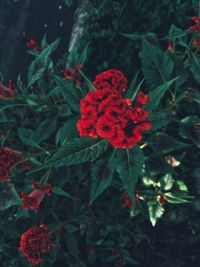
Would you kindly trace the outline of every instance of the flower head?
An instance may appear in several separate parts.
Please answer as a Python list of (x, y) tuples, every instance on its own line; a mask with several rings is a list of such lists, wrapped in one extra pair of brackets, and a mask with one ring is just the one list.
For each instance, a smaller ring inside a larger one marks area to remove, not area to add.
[(82, 68), (82, 64), (77, 64), (75, 68), (76, 69), (65, 69), (61, 70), (61, 72), (63, 75), (65, 80), (71, 80), (75, 82), (76, 84), (80, 86), (81, 84), (79, 74), (80, 69)]
[(37, 51), (41, 50), (40, 49), (40, 48), (37, 43), (32, 37), (30, 40), (28, 40), (26, 44), (27, 48)]
[(95, 87), (100, 90), (104, 89), (105, 88), (109, 88), (116, 91), (121, 92), (122, 92), (126, 91), (127, 85), (127, 80), (123, 73), (121, 71), (113, 69), (110, 69), (106, 71), (97, 75), (96, 74), (95, 80), (93, 83), (94, 87)]
[(22, 207), (25, 211), (27, 211), (31, 208), (33, 208), (35, 212), (38, 212), (40, 207), (40, 205), (45, 196), (46, 195), (50, 196), (52, 193), (52, 186), (49, 184), (37, 184), (35, 180), (33, 178), (32, 183), (33, 191), (29, 194), (27, 194), (24, 192), (21, 193)]
[(10, 168), (14, 165), (16, 161), (15, 156), (15, 154), (13, 150), (6, 148), (0, 148), (0, 180), (5, 181), (9, 178), (9, 172)]
[[(81, 116), (77, 123), (77, 126), (80, 136), (87, 136), (93, 138), (101, 137), (106, 139), (116, 148), (130, 148), (135, 146), (142, 138), (142, 132), (151, 129), (151, 123), (146, 121), (149, 115), (148, 111), (143, 111), (143, 105), (147, 104), (149, 100), (148, 96), (141, 92), (138, 93), (134, 105), (132, 105), (132, 99), (126, 99), (121, 96), (118, 86), (114, 90), (111, 77), (110, 81), (110, 88), (107, 81), (103, 81), (105, 88), (101, 87), (94, 91), (89, 91), (86, 97), (82, 99), (80, 104)], [(106, 77), (114, 73), (115, 73), (114, 69), (102, 74), (102, 77)], [(97, 80), (100, 79), (97, 74)]]
[(36, 265), (40, 263), (41, 263), (44, 253), (54, 246), (53, 242), (50, 240), (50, 236), (48, 232), (48, 227), (43, 224), (36, 228), (29, 228), (26, 232), (22, 234), (20, 242), (19, 247), (20, 250), (31, 264)]
[(2, 99), (9, 100), (13, 101), (15, 98), (16, 93), (14, 88), (13, 87), (11, 83), (11, 79), (9, 82), (9, 86), (7, 87), (0, 83), (0, 98)]
[(191, 18), (196, 24), (189, 27), (189, 30), (193, 31), (197, 31), (200, 30), (200, 18), (196, 16), (194, 16)]

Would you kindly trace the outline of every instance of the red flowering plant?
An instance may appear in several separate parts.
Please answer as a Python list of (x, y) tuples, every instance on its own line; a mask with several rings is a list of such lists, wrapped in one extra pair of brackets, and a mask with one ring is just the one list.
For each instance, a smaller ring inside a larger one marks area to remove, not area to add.
[[(56, 64), (51, 58), (59, 43), (59, 39), (49, 45), (44, 38), (40, 46), (31, 41), (28, 45), (34, 58), (28, 69), (26, 82), (18, 78), (16, 84), (14, 97), (0, 97), (2, 126), (0, 160), (0, 209), (4, 214), (2, 237), (2, 247), (6, 257), (7, 243), (12, 242), (13, 263), (17, 267), (41, 264), (41, 266), (74, 266), (132, 266), (142, 260), (137, 250), (140, 246), (147, 245), (149, 241), (144, 238), (147, 220), (154, 226), (171, 204), (181, 203), (187, 205), (191, 199), (186, 182), (182, 179), (183, 173), (184, 157), (191, 148), (196, 150), (199, 146), (199, 121), (197, 117), (188, 115), (185, 110), (184, 117), (180, 115), (186, 101), (189, 106), (194, 99), (197, 110), (199, 102), (199, 94), (196, 89), (199, 83), (199, 54), (197, 45), (198, 30), (187, 29), (183, 30), (173, 26), (168, 35), (160, 40), (154, 35), (146, 36), (126, 35), (126, 37), (139, 39), (141, 71), (131, 77), (120, 70), (112, 68), (102, 70), (89, 80), (87, 76), (86, 60), (88, 56), (88, 46), (82, 51), (71, 52), (66, 63), (63, 59)], [(14, 236), (9, 232), (16, 224)], [(144, 230), (140, 233), (135, 225)], [(164, 46), (159, 46), (160, 41)]]

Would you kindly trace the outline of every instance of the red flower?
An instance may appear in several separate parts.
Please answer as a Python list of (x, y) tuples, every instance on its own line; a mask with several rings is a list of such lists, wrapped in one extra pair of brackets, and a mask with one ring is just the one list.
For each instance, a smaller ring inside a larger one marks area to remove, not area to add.
[(197, 39), (193, 39), (192, 44), (194, 46), (197, 48), (200, 48), (200, 38), (195, 38)]
[(7, 148), (0, 148), (0, 180), (4, 181), (8, 179), (9, 177), (9, 171), (12, 166), (16, 163), (15, 155), (15, 151), (12, 150)]
[(80, 136), (87, 136), (93, 138), (98, 138), (98, 135), (96, 133), (96, 129), (95, 131), (94, 124), (95, 122), (91, 120), (89, 120), (79, 119), (77, 123), (77, 126), (79, 133)]
[(53, 242), (50, 240), (50, 236), (48, 232), (48, 227), (43, 224), (36, 228), (29, 228), (26, 232), (22, 234), (20, 242), (19, 247), (20, 250), (31, 264), (36, 265), (40, 263), (41, 263), (44, 253), (54, 246)]
[(45, 196), (46, 195), (50, 196), (52, 193), (52, 186), (49, 184), (37, 184), (33, 178), (32, 183), (33, 190), (29, 195), (24, 192), (21, 193), (22, 207), (26, 212), (27, 210), (28, 212), (29, 208), (32, 208), (36, 211), (34, 212), (38, 212), (40, 205)]
[(200, 30), (200, 18), (196, 16), (194, 16), (191, 18), (196, 24), (189, 27), (189, 30), (193, 31), (197, 31)]
[(127, 80), (123, 73), (121, 71), (113, 69), (110, 69), (100, 74), (98, 74), (95, 78), (95, 82), (94, 80), (93, 84), (96, 88), (101, 90), (105, 88), (109, 88), (113, 90), (115, 90), (119, 92), (123, 92), (126, 91), (127, 85)]
[[(101, 86), (98, 88), (98, 81), (96, 85), (97, 89), (96, 91), (89, 91), (86, 97), (80, 101), (81, 118), (77, 121), (77, 126), (80, 136), (87, 136), (93, 138), (101, 137), (106, 139), (116, 148), (130, 148), (135, 146), (142, 138), (142, 132), (151, 128), (151, 123), (146, 121), (149, 115), (148, 111), (144, 111), (143, 107), (149, 100), (148, 96), (141, 92), (137, 95), (134, 106), (132, 106), (132, 99), (125, 99), (121, 96), (120, 91), (122, 87), (116, 86), (116, 84), (121, 85), (126, 83), (119, 83), (115, 78), (122, 75), (120, 71), (110, 70), (107, 72), (97, 75), (96, 80), (101, 80)], [(113, 86), (115, 83), (115, 88)]]
[(76, 69), (65, 69), (61, 70), (61, 72), (64, 76), (64, 79), (67, 80), (71, 80), (75, 82), (76, 84), (80, 86), (81, 84), (79, 74), (80, 69), (82, 68), (82, 64), (77, 64), (75, 68)]
[(165, 205), (166, 203), (166, 198), (164, 193), (163, 195), (161, 195), (159, 200), (162, 205)]
[(27, 48), (37, 51), (41, 50), (40, 49), (40, 48), (37, 43), (32, 37), (29, 41), (28, 40), (26, 44)]
[(168, 50), (170, 53), (174, 53), (174, 48), (175, 50), (174, 45), (174, 44), (172, 40), (168, 40), (167, 42), (168, 46)]
[(8, 180), (9, 176), (9, 169), (7, 165), (3, 162), (0, 162), (0, 179), (1, 181), (5, 181)]
[(123, 198), (123, 202), (124, 206), (129, 208), (134, 206), (137, 205), (138, 200), (140, 196), (140, 194), (138, 193), (136, 194), (133, 202), (131, 200), (127, 192), (125, 192)]
[(9, 87), (7, 87), (3, 85), (0, 82), (0, 98), (2, 99), (9, 100), (13, 101), (15, 98), (16, 93), (15, 90), (11, 84), (11, 80), (9, 80)]
[(112, 121), (107, 120), (103, 117), (101, 117), (98, 121), (96, 125), (96, 131), (99, 136), (106, 139), (110, 139), (114, 137), (116, 133), (116, 128), (113, 124)]

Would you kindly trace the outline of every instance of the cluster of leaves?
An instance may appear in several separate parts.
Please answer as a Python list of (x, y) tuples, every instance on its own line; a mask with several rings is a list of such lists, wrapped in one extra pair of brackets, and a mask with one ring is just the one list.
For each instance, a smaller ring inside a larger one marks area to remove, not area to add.
[[(197, 89), (199, 85), (199, 49), (192, 46), (193, 36), (190, 31), (181, 29), (173, 25), (170, 30), (169, 34), (160, 40), (155, 34), (147, 35), (138, 35), (134, 34), (126, 36), (130, 39), (137, 40), (140, 49), (141, 71), (134, 75), (125, 97), (134, 99), (141, 88), (149, 93), (150, 101), (146, 107), (150, 114), (150, 119), (153, 125), (152, 130), (148, 132), (140, 144), (131, 149), (119, 149), (115, 150), (104, 140), (100, 139), (80, 138), (77, 133), (76, 122), (80, 115), (79, 105), (82, 98), (87, 94), (88, 88), (94, 90), (93, 86), (84, 73), (84, 68), (80, 73), (82, 80), (81, 87), (71, 80), (64, 80), (59, 71), (67, 66), (56, 64), (52, 61), (52, 54), (58, 45), (59, 39), (49, 45), (43, 38), (41, 45), (41, 51), (28, 51), (35, 57), (28, 70), (27, 80), (22, 82), (19, 76), (16, 86), (17, 96), (15, 102), (1, 99), (0, 120), (2, 125), (1, 134), (1, 146), (8, 147), (22, 152), (33, 164), (35, 168), (28, 172), (17, 168), (12, 169), (11, 176), (8, 183), (2, 183), (0, 211), (3, 216), (0, 228), (2, 238), (0, 244), (3, 266), (28, 266), (22, 255), (17, 253), (18, 242), (21, 234), (29, 227), (43, 223), (49, 225), (50, 230), (56, 232), (55, 239), (56, 247), (43, 262), (43, 266), (55, 266), (59, 265), (78, 266), (116, 266), (120, 263), (126, 266), (133, 266), (137, 264), (140, 258), (137, 254), (138, 239), (148, 243), (148, 238), (141, 234), (141, 215), (150, 220), (153, 226), (162, 215), (169, 204), (188, 203), (190, 199), (187, 186), (182, 178), (184, 156), (193, 151), (199, 151), (199, 134), (195, 130), (199, 123), (197, 116), (199, 109), (199, 95)], [(38, 215), (32, 211), (26, 212), (22, 210), (19, 194), (23, 191), (29, 192), (33, 176), (42, 183), (50, 182), (53, 187), (53, 195), (45, 200)], [(84, 64), (87, 58), (88, 46), (79, 54), (72, 50), (71, 62)], [(172, 40), (175, 48), (172, 53), (159, 45), (168, 40)], [(133, 204), (129, 209), (123, 206), (123, 194), (127, 192)], [(186, 104), (192, 107), (194, 114), (190, 115), (184, 108)], [(12, 259), (8, 254), (9, 244), (12, 248)], [(137, 194), (137, 202), (134, 201)]]
[[(136, 32), (140, 34), (143, 33), (156, 32), (162, 35), (167, 33), (172, 21), (177, 25), (187, 26), (185, 13), (188, 16), (192, 15), (198, 8), (198, 0), (182, 1), (178, 0), (174, 1), (166, 0), (161, 1), (157, 0), (152, 0), (148, 1), (142, 0), (136, 0), (130, 1), (126, 0), (122, 1), (118, 0), (113, 1), (101, 0), (84, 1), (78, 0), (73, 2), (80, 4), (80, 5), (77, 11), (77, 19), (81, 18), (84, 14), (86, 18), (84, 24), (84, 33), (81, 37), (81, 43), (78, 39), (76, 46), (78, 47), (84, 43), (92, 42), (93, 44), (91, 50), (89, 61), (90, 62), (87, 66), (87, 72), (94, 76), (96, 71), (100, 72), (107, 68), (118, 68), (124, 71), (129, 78), (132, 75), (131, 70), (137, 71), (139, 65), (138, 54), (136, 50), (138, 46), (136, 42), (130, 42), (123, 37), (122, 33), (129, 33)], [(102, 58), (102, 54), (105, 56)]]

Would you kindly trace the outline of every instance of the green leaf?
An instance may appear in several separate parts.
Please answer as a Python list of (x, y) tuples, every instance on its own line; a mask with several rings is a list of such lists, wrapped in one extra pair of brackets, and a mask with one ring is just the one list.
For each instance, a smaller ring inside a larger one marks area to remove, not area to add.
[(164, 83), (171, 78), (174, 67), (173, 61), (167, 52), (163, 52), (160, 48), (143, 39), (142, 44), (142, 49), (140, 53), (140, 56), (142, 64), (142, 70), (145, 78), (151, 87), (152, 86), (157, 86)]
[(193, 76), (198, 83), (200, 83), (200, 56), (197, 54), (191, 53), (191, 55), (189, 59), (189, 62), (190, 70)]
[(167, 174), (163, 176), (160, 180), (161, 185), (161, 189), (166, 190), (166, 191), (172, 189), (174, 182), (174, 180), (171, 174)]
[(69, 194), (60, 188), (58, 187), (53, 187), (53, 190), (52, 190), (54, 194), (61, 196), (67, 197), (73, 199), (73, 197)]
[(127, 99), (128, 98), (132, 98), (133, 94), (134, 96), (135, 89), (139, 74), (139, 70), (134, 76), (131, 82), (130, 83), (130, 84), (125, 95)]
[(80, 64), (84, 64), (86, 61), (88, 57), (89, 49), (89, 47), (90, 43), (88, 43), (85, 47), (80, 55), (79, 59), (78, 60), (79, 65)]
[(20, 139), (22, 142), (23, 143), (28, 146), (35, 147), (38, 145), (37, 140), (35, 142), (34, 137), (34, 131), (31, 129), (23, 128), (19, 128), (18, 130), (18, 134)]
[(167, 91), (177, 78), (175, 78), (173, 79), (168, 81), (154, 89), (149, 92), (149, 96), (150, 100), (148, 104), (145, 107), (146, 110), (150, 111), (156, 109), (159, 104), (162, 98)]
[(79, 111), (80, 100), (78, 96), (77, 95), (76, 91), (73, 89), (75, 89), (74, 85), (72, 88), (71, 83), (71, 81), (67, 81), (60, 77), (56, 75), (54, 75), (54, 79), (59, 89), (58, 92), (60, 91), (67, 101), (70, 107), (75, 111)]
[(159, 112), (157, 111), (153, 113), (151, 113), (148, 119), (152, 124), (152, 129), (150, 130), (154, 131), (166, 126), (170, 121), (171, 118), (173, 114), (171, 113), (174, 113), (170, 110), (166, 110), (166, 111)]
[(188, 203), (190, 202), (189, 197), (184, 193), (186, 192), (182, 193), (175, 193), (167, 192), (169, 193), (165, 193), (165, 198), (168, 203), (175, 204), (181, 204)]
[(179, 180), (177, 180), (176, 179), (175, 184), (178, 189), (179, 190), (186, 193), (188, 192), (188, 189), (186, 185), (183, 181)]
[(155, 152), (160, 154), (163, 153), (168, 153), (173, 151), (176, 150), (190, 146), (189, 144), (185, 143), (182, 142), (164, 133), (160, 132), (159, 134), (159, 132), (155, 134), (148, 139), (148, 142), (152, 148)]
[(158, 219), (161, 218), (164, 213), (165, 210), (164, 210), (163, 206), (160, 202), (155, 199), (153, 199), (147, 202), (149, 215), (150, 220), (152, 224), (152, 226), (155, 226)]
[(144, 161), (144, 156), (142, 150), (138, 147), (140, 146), (135, 146), (134, 148), (130, 149), (118, 149), (115, 154), (115, 168), (124, 186), (124, 188), (128, 193), (132, 201), (134, 200), (134, 194), (135, 186), (139, 176), (141, 175)]
[(42, 167), (37, 168), (34, 170), (29, 173), (31, 173), (35, 172), (53, 165), (54, 167), (58, 167), (66, 165), (68, 166), (70, 165), (82, 163), (89, 161), (93, 161), (96, 159), (103, 153), (107, 150), (108, 143), (106, 140), (83, 137), (84, 138), (78, 138), (73, 141), (66, 143), (64, 147), (59, 149), (58, 152), (55, 153), (51, 159), (45, 162), (44, 163)]
[(0, 185), (0, 211), (3, 211), (13, 206), (19, 206), (21, 205), (21, 201), (20, 197), (17, 192), (14, 186), (10, 184), (5, 182), (1, 182)]
[(38, 128), (34, 131), (31, 129), (23, 128), (19, 128), (18, 130), (18, 134), (21, 140), (24, 144), (32, 147), (36, 147), (37, 146), (42, 142), (46, 140), (52, 135), (56, 128), (56, 120), (52, 121), (52, 119), (48, 119), (44, 121), (43, 121)]
[(36, 130), (34, 133), (34, 137), (33, 137), (35, 141), (38, 144), (42, 143), (42, 142), (47, 140), (54, 132), (56, 129), (56, 120), (54, 119), (55, 120), (49, 119), (45, 120), (44, 120)]
[(75, 118), (68, 120), (59, 130), (56, 135), (56, 144), (62, 146), (67, 142), (74, 139), (74, 138), (78, 137), (77, 129), (76, 125), (77, 121), (78, 118), (76, 116)]
[(79, 72), (85, 80), (85, 81), (87, 85), (91, 91), (96, 91), (96, 89), (92, 83), (81, 70)]
[(45, 48), (41, 53), (39, 53), (35, 60), (31, 64), (28, 71), (28, 87), (30, 87), (43, 76), (44, 72), (47, 67), (47, 66), (50, 61), (50, 56), (57, 47), (59, 43), (59, 39), (56, 40)]
[(95, 163), (92, 167), (91, 173), (92, 175), (92, 183), (91, 187), (90, 200), (89, 205), (91, 205), (95, 200), (98, 197), (111, 185), (114, 171), (113, 164), (113, 156), (115, 152), (115, 149), (114, 151), (109, 159), (110, 160), (104, 161), (106, 160), (101, 159), (95, 162)]

